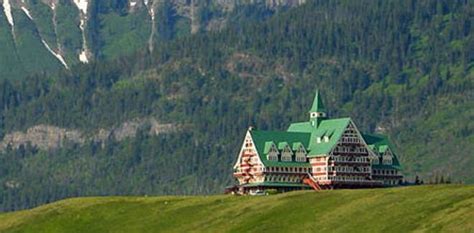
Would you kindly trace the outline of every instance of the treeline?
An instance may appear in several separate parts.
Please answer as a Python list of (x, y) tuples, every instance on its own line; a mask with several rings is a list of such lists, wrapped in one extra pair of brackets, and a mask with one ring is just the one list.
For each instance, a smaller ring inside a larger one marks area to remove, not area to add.
[(39, 74), (22, 81), (0, 81), (0, 135), (40, 124), (47, 124), (91, 132), (117, 125), (134, 118), (152, 116), (164, 123), (172, 123), (181, 127), (179, 132), (155, 136), (139, 133), (136, 138), (120, 142), (111, 139), (102, 146), (89, 142), (84, 145), (72, 144), (57, 150), (43, 151), (28, 145), (18, 150), (8, 150), (0, 154), (0, 209), (7, 210), (26, 208), (70, 196), (103, 195), (204, 194), (221, 192), (225, 186), (232, 183), (232, 165), (246, 129), (250, 125), (263, 129), (284, 130), (290, 122), (305, 120), (315, 89), (320, 88), (331, 116), (351, 116), (361, 130), (386, 132), (395, 143), (406, 175), (427, 174), (435, 168), (456, 176), (456, 180), (473, 181), (474, 159), (468, 157), (473, 148), (474, 122), (467, 120), (472, 118), (474, 41), (473, 36), (473, 7), (466, 1), (324, 1), (320, 0), (271, 16), (261, 12), (244, 16), (221, 32), (203, 33), (156, 45), (152, 55), (146, 49), (114, 61), (73, 67), (72, 71), (53, 75)]

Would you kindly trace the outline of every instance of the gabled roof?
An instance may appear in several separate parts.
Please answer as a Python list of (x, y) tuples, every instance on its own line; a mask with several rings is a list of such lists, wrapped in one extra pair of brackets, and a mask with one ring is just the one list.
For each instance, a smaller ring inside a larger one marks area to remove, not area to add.
[[(270, 150), (274, 144), (274, 142), (272, 141), (269, 141), (265, 142), (264, 148), (264, 152), (265, 154), (269, 153)], [(276, 149), (276, 146), (275, 147)]]
[(393, 157), (392, 162), (392, 166), (399, 167), (400, 167), (400, 164), (396, 154), (393, 148), (394, 148), (391, 144), (386, 136), (375, 134), (363, 134), (362, 136), (370, 148), (379, 155), (383, 154), (384, 153), (389, 149), (392, 153)]
[[(295, 142), (294, 144), (293, 142), (292, 150), (296, 151), (297, 150), (302, 146), (302, 147), (306, 147), (300, 142)], [(306, 151), (306, 148), (305, 149)]]
[[(335, 119), (322, 120), (319, 126), (313, 132), (311, 136), (311, 142), (309, 146), (310, 153), (309, 151), (308, 157), (315, 157), (323, 155), (327, 155), (336, 145), (339, 140), (347, 127), (352, 120), (349, 118), (341, 118)], [(326, 142), (324, 138), (326, 135), (330, 140)], [(318, 143), (317, 137), (320, 137), (321, 139), (320, 143)]]
[(325, 112), (326, 110), (323, 103), (318, 90), (317, 90), (314, 98), (312, 106), (309, 112)]
[(284, 142), (279, 142), (278, 145), (278, 149), (281, 150), (282, 150), (288, 146), (289, 148), (289, 145), (287, 141), (282, 141)]
[(271, 161), (267, 159), (265, 151), (267, 146), (268, 148), (269, 142), (275, 143), (277, 145), (292, 145), (296, 143), (301, 143), (306, 149), (309, 143), (310, 135), (309, 133), (300, 133), (280, 131), (269, 131), (255, 130), (255, 129), (250, 131), (253, 140), (261, 161), (263, 162), (265, 166), (281, 166), (310, 167), (310, 164), (305, 162), (299, 162), (291, 161), (293, 162), (275, 161)]
[[(317, 128), (312, 126), (310, 122), (304, 122), (294, 123), (288, 128), (288, 132), (302, 132), (311, 134), (310, 143), (309, 147), (306, 147), (309, 151), (308, 157), (314, 157), (322, 155), (327, 154), (332, 150), (339, 140), (347, 127), (351, 121), (351, 118), (338, 118), (336, 119), (323, 119), (320, 123)], [(324, 136), (330, 137), (328, 142), (324, 141)], [(317, 143), (317, 137), (321, 137), (321, 143)]]
[[(337, 144), (348, 126), (352, 122), (350, 118), (339, 118), (337, 119), (326, 119), (322, 120), (318, 127), (312, 127), (310, 122), (302, 122), (291, 124), (287, 131), (268, 131), (254, 130), (250, 131), (258, 153), (262, 162), (267, 166), (290, 166), (309, 167), (309, 163), (299, 162), (269, 161), (266, 156), (271, 146), (274, 145), (280, 150), (288, 146), (293, 150), (297, 150), (301, 144), (308, 152), (307, 157), (316, 157), (328, 155)], [(389, 150), (393, 153), (393, 167), (399, 167), (400, 163), (387, 138), (380, 135), (362, 134), (369, 148), (380, 155)]]
[(378, 147), (378, 152), (380, 153), (384, 153), (389, 149), (388, 145), (382, 145)]

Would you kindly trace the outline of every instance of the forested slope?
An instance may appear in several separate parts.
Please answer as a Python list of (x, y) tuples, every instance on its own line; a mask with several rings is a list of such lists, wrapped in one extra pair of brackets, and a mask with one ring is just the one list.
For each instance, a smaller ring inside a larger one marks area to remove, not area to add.
[[(0, 202), (3, 210), (25, 208), (66, 197), (91, 195), (174, 194), (204, 194), (221, 192), (224, 186), (232, 183), (231, 169), (244, 133), (249, 124), (261, 129), (285, 129), (291, 122), (305, 120), (315, 88), (321, 91), (331, 117), (351, 116), (361, 131), (387, 133), (395, 145), (406, 175), (411, 178), (418, 174), (427, 181), (436, 175), (449, 176), (452, 181), (473, 182), (474, 151), (474, 71), (473, 6), (466, 1), (315, 1), (275, 15), (261, 22), (250, 14), (221, 32), (201, 33), (158, 45), (152, 54), (146, 50), (109, 62), (78, 66), (53, 76), (40, 74), (21, 81), (0, 81), (1, 135), (6, 136), (40, 125), (51, 125), (70, 130), (79, 130), (87, 141), (66, 140), (50, 150), (43, 150), (33, 143), (20, 143), (6, 147), (0, 157)], [(150, 135), (150, 125), (142, 124), (135, 137), (95, 139), (102, 129), (112, 129), (134, 119), (152, 117), (162, 123), (175, 125), (175, 131)]]

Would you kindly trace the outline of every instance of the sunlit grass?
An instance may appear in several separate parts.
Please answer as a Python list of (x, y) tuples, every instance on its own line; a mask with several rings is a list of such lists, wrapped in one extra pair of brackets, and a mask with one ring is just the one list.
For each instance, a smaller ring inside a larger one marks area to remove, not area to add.
[(241, 197), (218, 195), (214, 196), (180, 197), (167, 196), (159, 197), (105, 197), (68, 199), (33, 209), (0, 215), (0, 232), (170, 232), (320, 232), (409, 232), (413, 231), (428, 232), (438, 231), (447, 232), (474, 232), (474, 186), (446, 185), (383, 189), (322, 191), (318, 193), (310, 191), (294, 192), (272, 196), (252, 197)]

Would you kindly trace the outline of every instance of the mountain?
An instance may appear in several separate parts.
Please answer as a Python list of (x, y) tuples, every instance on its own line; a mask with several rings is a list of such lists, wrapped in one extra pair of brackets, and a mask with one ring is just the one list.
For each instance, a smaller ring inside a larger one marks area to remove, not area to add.
[(20, 80), (0, 80), (0, 209), (5, 211), (28, 208), (67, 197), (101, 195), (213, 194), (222, 192), (224, 187), (233, 183), (232, 167), (247, 128), (251, 125), (263, 130), (285, 130), (291, 122), (305, 121), (316, 88), (320, 90), (330, 117), (350, 116), (361, 131), (387, 134), (397, 150), (405, 177), (413, 181), (417, 175), (426, 182), (441, 180), (459, 183), (474, 183), (474, 147), (474, 70), (473, 7), (465, 1), (331, 1), (319, 0), (266, 16), (260, 9), (250, 7), (242, 11), (243, 16), (219, 31), (191, 34), (158, 44), (151, 53), (146, 48), (111, 60), (98, 60), (54, 73), (39, 73)]
[(116, 232), (260, 232), (264, 231), (281, 232), (439, 232), (470, 232), (474, 230), (473, 216), (474, 186), (454, 186), (426, 186), (386, 189), (358, 190), (338, 190), (315, 193), (313, 191), (295, 192), (272, 196), (258, 197), (212, 196), (182, 197), (177, 196), (155, 197), (97, 197), (68, 199), (29, 210), (0, 215), (0, 232)]
[(261, 8), (260, 18), (271, 14), (278, 9), (301, 4), (304, 0), (262, 1), (233, 0), (229, 1), (218, 0), (196, 1), (168, 0), (163, 1), (143, 0), (36, 0), (0, 0), (0, 36), (2, 40), (0, 46), (0, 78), (19, 78), (41, 71), (53, 71), (61, 68), (68, 69), (76, 63), (87, 63), (97, 60), (114, 59), (122, 55), (127, 55), (139, 49), (153, 50), (155, 44), (203, 31), (219, 31), (236, 18), (240, 18), (246, 7)]

